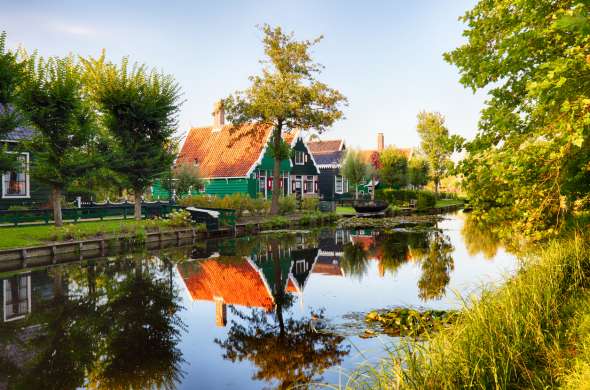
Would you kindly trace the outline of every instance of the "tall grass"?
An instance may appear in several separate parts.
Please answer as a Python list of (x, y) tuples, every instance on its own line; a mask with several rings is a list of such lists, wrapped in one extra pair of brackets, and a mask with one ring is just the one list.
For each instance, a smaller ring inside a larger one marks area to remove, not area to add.
[(348, 388), (456, 389), (461, 388), (499, 389), (514, 388), (551, 388), (562, 386), (574, 389), (586, 385), (590, 379), (590, 301), (590, 247), (587, 236), (577, 234), (570, 238), (555, 240), (527, 258), (521, 271), (499, 288), (484, 291), (479, 299), (472, 298), (465, 302), (460, 321), (439, 333), (421, 341), (405, 340), (380, 367), (360, 367), (349, 379)]

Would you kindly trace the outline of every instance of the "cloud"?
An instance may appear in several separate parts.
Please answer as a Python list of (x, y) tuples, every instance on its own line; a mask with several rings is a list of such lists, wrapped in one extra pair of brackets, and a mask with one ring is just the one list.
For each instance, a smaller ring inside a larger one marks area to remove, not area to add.
[(97, 30), (89, 26), (69, 24), (63, 23), (52, 23), (50, 26), (52, 30), (71, 35), (80, 36), (93, 36), (97, 35)]

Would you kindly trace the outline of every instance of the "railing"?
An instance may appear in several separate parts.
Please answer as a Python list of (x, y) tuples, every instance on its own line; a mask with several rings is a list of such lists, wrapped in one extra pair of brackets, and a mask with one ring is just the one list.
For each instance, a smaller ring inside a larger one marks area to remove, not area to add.
[[(104, 202), (106, 203), (83, 202), (81, 208), (62, 208), (62, 214), (63, 220), (77, 222), (82, 220), (101, 219), (110, 218), (114, 219), (119, 218), (126, 219), (134, 217), (134, 204), (126, 201), (118, 203)], [(48, 224), (53, 221), (53, 209), (31, 209), (29, 210), (0, 210), (0, 225), (11, 224), (15, 226), (25, 223), (29, 224), (40, 223)], [(142, 218), (167, 217), (169, 213), (182, 207), (173, 203), (156, 201), (157, 202), (142, 202)], [(219, 224), (234, 227), (236, 222), (236, 212), (232, 209), (214, 209), (206, 208), (210, 210), (220, 211)]]

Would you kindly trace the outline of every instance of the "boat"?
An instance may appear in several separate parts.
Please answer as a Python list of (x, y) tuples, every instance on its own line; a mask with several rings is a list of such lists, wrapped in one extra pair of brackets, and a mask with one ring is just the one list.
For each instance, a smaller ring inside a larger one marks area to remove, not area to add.
[(357, 216), (366, 217), (380, 216), (384, 216), (387, 209), (389, 205), (387, 201), (381, 200), (376, 200), (374, 201), (358, 201), (353, 204), (353, 207), (357, 213)]

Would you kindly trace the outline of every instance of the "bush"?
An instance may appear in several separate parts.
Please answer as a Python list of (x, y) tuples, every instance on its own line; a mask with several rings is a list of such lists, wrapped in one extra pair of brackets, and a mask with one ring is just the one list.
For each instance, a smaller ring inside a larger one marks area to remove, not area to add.
[(267, 213), (270, 209), (270, 202), (267, 200), (263, 198), (256, 198), (251, 200), (248, 210), (252, 215), (263, 215)]
[(9, 212), (10, 211), (23, 211), (32, 209), (28, 206), (20, 205), (12, 205), (8, 207)]
[(192, 218), (190, 212), (183, 209), (179, 210), (173, 211), (168, 215), (167, 222), (168, 225), (174, 227), (187, 227), (192, 225)]
[(397, 190), (388, 188), (386, 189), (376, 191), (376, 198), (385, 200), (393, 205), (401, 205), (408, 204), (412, 198), (417, 201), (417, 208), (422, 209), (434, 207), (436, 203), (436, 199), (435, 194), (429, 191), (419, 190)]
[(319, 206), (319, 198), (315, 197), (307, 197), (302, 199), (302, 209), (306, 211), (317, 211)]
[(281, 196), (279, 199), (279, 213), (282, 214), (286, 214), (291, 213), (295, 211), (297, 205), (297, 201), (295, 197), (291, 196)]

